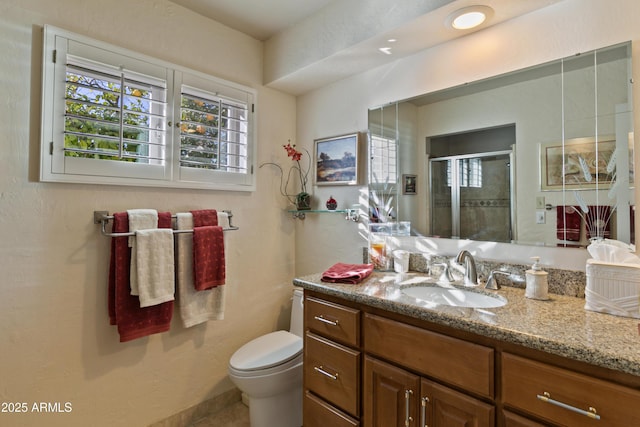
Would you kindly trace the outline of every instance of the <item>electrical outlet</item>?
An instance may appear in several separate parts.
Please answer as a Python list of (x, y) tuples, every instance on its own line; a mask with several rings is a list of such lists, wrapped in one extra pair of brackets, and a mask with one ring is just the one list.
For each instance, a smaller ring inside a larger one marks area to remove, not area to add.
[(545, 211), (536, 211), (536, 224), (545, 224), (546, 220), (545, 215)]
[(536, 197), (536, 209), (545, 209), (545, 197), (543, 196), (540, 196)]

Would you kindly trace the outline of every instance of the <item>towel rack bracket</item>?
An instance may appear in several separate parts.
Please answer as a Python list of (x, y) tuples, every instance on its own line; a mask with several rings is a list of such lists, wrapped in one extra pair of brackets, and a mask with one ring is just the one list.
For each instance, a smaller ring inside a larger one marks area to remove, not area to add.
[(100, 224), (108, 218), (105, 218), (109, 216), (109, 211), (94, 211), (93, 214), (94, 220), (94, 224)]

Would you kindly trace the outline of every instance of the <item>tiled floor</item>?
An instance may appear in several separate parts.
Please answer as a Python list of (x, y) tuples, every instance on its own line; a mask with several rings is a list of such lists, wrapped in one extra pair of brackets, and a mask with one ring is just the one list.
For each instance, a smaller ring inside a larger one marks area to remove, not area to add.
[(215, 414), (197, 421), (188, 427), (250, 427), (249, 420), (249, 408), (241, 402), (238, 402), (220, 411)]

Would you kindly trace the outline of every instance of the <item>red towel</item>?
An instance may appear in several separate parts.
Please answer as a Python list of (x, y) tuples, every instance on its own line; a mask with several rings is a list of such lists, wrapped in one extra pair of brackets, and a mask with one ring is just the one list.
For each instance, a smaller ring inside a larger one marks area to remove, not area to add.
[(194, 229), (195, 227), (210, 226), (217, 226), (218, 224), (217, 211), (209, 209), (202, 210), (190, 211), (193, 217)]
[[(109, 309), (110, 323), (117, 326), (120, 337), (120, 342), (125, 342), (153, 334), (169, 331), (174, 302), (170, 301), (150, 307), (141, 308), (138, 296), (130, 295), (129, 279), (131, 250), (128, 246), (128, 237), (113, 237), (111, 245), (111, 253), (109, 277), (109, 298), (108, 305)], [(114, 213), (112, 232), (117, 233), (128, 233), (128, 213)], [(171, 228), (171, 214), (167, 212), (158, 214), (158, 228)]]
[(224, 285), (226, 277), (225, 264), (224, 237), (223, 227), (218, 226), (217, 210), (200, 210), (198, 211), (191, 211), (194, 223), (193, 244), (194, 280), (194, 286), (196, 290), (201, 291)]
[(194, 228), (193, 239), (194, 279), (195, 289), (200, 291), (210, 289), (225, 284), (225, 268), (224, 245), (224, 239), (222, 227), (218, 226), (203, 226)]
[(610, 206), (602, 205), (599, 206), (593, 205), (588, 206), (589, 212), (585, 215), (587, 239), (593, 237), (610, 238), (611, 234), (610, 221)]
[(557, 213), (557, 218), (556, 229), (557, 239), (569, 241), (580, 241), (581, 221), (581, 217), (575, 206), (558, 206), (556, 211)]
[(322, 274), (321, 280), (325, 282), (355, 284), (359, 283), (370, 275), (373, 270), (373, 264), (352, 264), (336, 263)]

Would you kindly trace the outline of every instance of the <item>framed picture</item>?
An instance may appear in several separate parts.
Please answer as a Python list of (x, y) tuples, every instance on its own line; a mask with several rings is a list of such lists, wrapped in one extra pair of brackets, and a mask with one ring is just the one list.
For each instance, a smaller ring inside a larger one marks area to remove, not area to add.
[(402, 190), (403, 188), (402, 194), (409, 195), (414, 195), (418, 193), (416, 193), (417, 181), (417, 176), (410, 174), (402, 174), (402, 184), (403, 182)]
[(609, 188), (615, 178), (615, 168), (609, 165), (616, 148), (615, 136), (598, 138), (597, 143), (595, 138), (578, 138), (565, 141), (563, 150), (562, 142), (545, 144), (540, 144), (540, 168), (541, 190), (562, 190), (564, 181), (564, 187), (574, 189), (592, 189), (597, 187), (603, 189)]
[(352, 185), (357, 184), (358, 178), (358, 164), (359, 132), (335, 137), (319, 139), (315, 140), (315, 183), (320, 186), (327, 185)]

